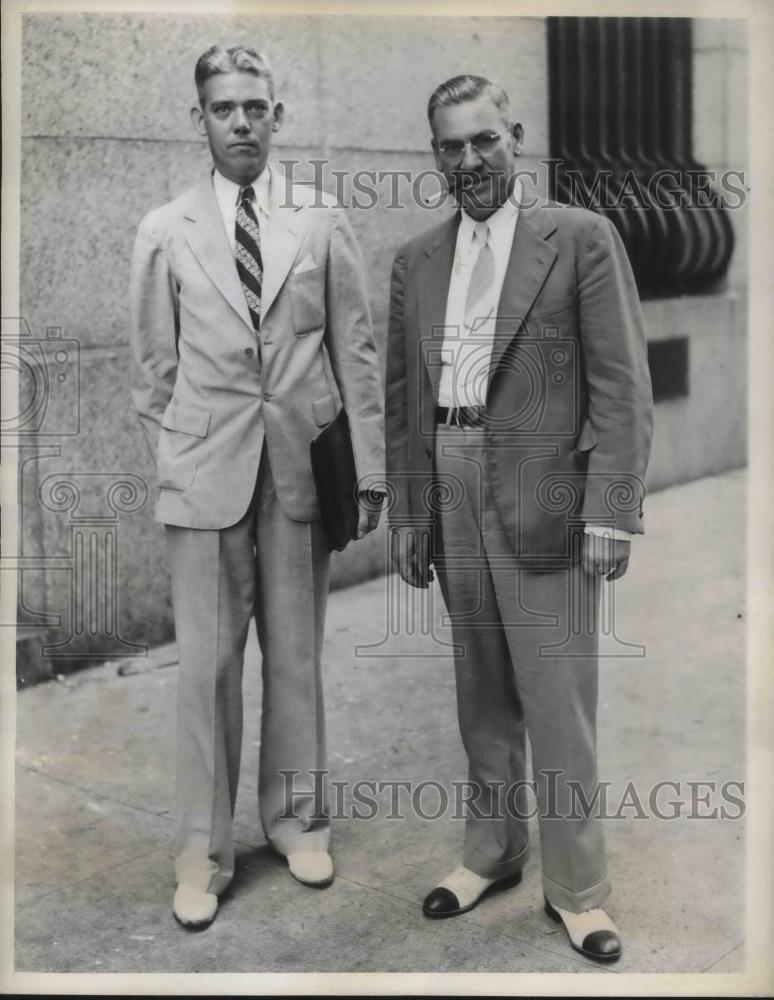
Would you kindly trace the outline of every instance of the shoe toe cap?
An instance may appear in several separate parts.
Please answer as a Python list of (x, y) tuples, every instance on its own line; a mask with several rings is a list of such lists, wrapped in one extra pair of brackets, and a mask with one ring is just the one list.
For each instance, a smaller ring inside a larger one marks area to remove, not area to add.
[(622, 953), (621, 941), (617, 934), (609, 930), (600, 930), (589, 933), (583, 940), (582, 951), (594, 957), (610, 960), (617, 959)]
[(443, 916), (457, 911), (460, 907), (459, 901), (454, 893), (450, 890), (444, 887), (436, 887), (425, 899), (423, 905), (423, 911), (426, 915), (433, 916)]

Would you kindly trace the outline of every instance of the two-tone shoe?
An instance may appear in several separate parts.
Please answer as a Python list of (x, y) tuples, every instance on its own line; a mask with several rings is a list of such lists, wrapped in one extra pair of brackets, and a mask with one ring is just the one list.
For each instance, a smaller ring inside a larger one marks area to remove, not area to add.
[(442, 883), (429, 893), (423, 903), (423, 912), (425, 916), (434, 919), (448, 918), (470, 912), (487, 896), (516, 886), (521, 882), (522, 874), (518, 872), (508, 877), (497, 880), (483, 879), (465, 870), (462, 878), (458, 877), (462, 869), (457, 869), (446, 881), (450, 882), (451, 886)]
[(585, 956), (599, 962), (612, 962), (618, 960), (622, 953), (622, 944), (616, 927), (604, 909), (596, 908), (577, 913), (555, 907), (544, 897), (545, 912), (554, 922), (563, 924), (573, 948)]

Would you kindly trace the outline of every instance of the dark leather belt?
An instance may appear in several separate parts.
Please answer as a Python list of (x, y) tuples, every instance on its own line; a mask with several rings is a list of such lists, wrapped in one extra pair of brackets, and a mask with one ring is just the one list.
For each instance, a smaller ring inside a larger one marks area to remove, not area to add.
[(447, 407), (437, 406), (435, 412), (435, 420), (437, 425), (464, 427), (478, 427), (483, 426), (485, 418), (485, 407)]

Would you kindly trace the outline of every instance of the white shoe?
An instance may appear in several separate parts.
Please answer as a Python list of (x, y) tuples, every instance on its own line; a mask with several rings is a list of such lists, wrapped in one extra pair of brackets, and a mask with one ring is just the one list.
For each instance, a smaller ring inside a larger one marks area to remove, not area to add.
[(303, 850), (287, 854), (287, 861), (291, 875), (305, 885), (320, 888), (330, 885), (334, 876), (334, 866), (330, 854), (326, 851), (315, 851)]
[(203, 929), (211, 924), (217, 914), (218, 906), (218, 899), (217, 895), (199, 890), (181, 883), (176, 890), (173, 905), (173, 912), (176, 919), (184, 926), (190, 929)]

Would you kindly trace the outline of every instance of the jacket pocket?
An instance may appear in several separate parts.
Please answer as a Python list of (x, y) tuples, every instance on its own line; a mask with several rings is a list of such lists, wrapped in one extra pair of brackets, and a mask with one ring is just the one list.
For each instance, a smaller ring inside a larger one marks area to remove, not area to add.
[(211, 413), (186, 404), (180, 403), (173, 399), (162, 416), (161, 424), (162, 428), (159, 436), (157, 469), (159, 489), (171, 490), (181, 492), (186, 490), (192, 485), (197, 471), (201, 442), (208, 435)]
[(324, 396), (312, 400), (312, 411), (316, 423), (320, 428), (328, 425), (336, 416), (336, 404), (333, 395), (329, 393)]
[(202, 438), (207, 437), (211, 416), (210, 412), (177, 401), (173, 398), (162, 416), (161, 425), (166, 429)]
[(576, 453), (588, 452), (594, 448), (598, 442), (597, 433), (588, 417), (584, 423), (576, 443), (575, 449)]
[(322, 328), (325, 322), (325, 300), (324, 267), (316, 267), (290, 277), (288, 287), (290, 298), (291, 312), (294, 331), (297, 336), (302, 336)]

